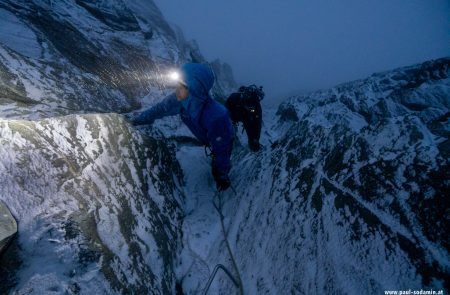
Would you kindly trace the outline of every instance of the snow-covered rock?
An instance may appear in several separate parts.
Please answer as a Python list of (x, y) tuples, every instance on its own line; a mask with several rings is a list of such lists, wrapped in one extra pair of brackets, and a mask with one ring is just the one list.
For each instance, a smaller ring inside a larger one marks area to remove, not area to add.
[[(159, 137), (148, 137), (146, 130), (133, 128), (118, 114), (154, 104), (174, 89), (167, 79), (167, 73), (182, 64), (193, 60), (205, 62), (198, 49), (185, 40), (181, 31), (168, 25), (153, 2), (146, 0), (121, 0), (101, 1), (3, 0), (0, 4), (0, 199), (6, 203), (19, 222), (18, 237), (8, 249), (8, 261), (2, 260), (0, 264), (0, 293), (39, 294), (55, 293), (70, 294), (170, 294), (174, 292), (176, 280), (174, 262), (181, 244), (182, 190), (183, 177), (172, 146)], [(231, 91), (217, 86), (217, 91), (224, 93)]]
[(165, 143), (143, 136), (132, 128), (118, 115), (73, 115), (36, 121), (16, 120), (0, 121), (1, 144), (0, 149), (0, 195), (19, 222), (19, 236), (21, 267), (16, 271), (16, 291), (34, 290), (34, 295), (52, 291), (65, 292), (77, 290), (83, 294), (115, 292), (170, 293), (176, 283), (171, 263), (179, 245), (181, 212), (178, 205), (182, 196), (177, 187), (177, 179), (181, 174), (174, 156)]
[[(6, 0), (0, 2), (0, 92), (0, 106), (3, 117), (18, 118), (40, 118), (84, 112), (123, 112), (138, 108), (141, 104), (141, 97), (150, 94), (152, 101), (172, 91), (167, 80), (168, 71), (194, 59), (199, 62), (206, 62), (192, 42), (186, 42), (181, 32), (170, 27), (152, 1), (138, 0), (84, 1), (78, 0), (62, 1), (40, 0)], [(215, 91), (226, 93), (231, 90), (219, 88)]]
[[(185, 41), (180, 29), (169, 26), (153, 2), (148, 0), (122, 0), (100, 1), (5, 0), (0, 2), (0, 195), (18, 221), (18, 235), (0, 262), (0, 293), (39, 294), (174, 294), (178, 280), (188, 295), (202, 291), (214, 267), (220, 262), (237, 276), (226, 249), (218, 215), (211, 202), (218, 199), (210, 172), (210, 163), (203, 150), (185, 136), (190, 134), (177, 117), (160, 120), (151, 128), (132, 128), (119, 113), (154, 104), (172, 90), (165, 78), (168, 71), (187, 61), (205, 61), (196, 43)], [(234, 189), (222, 194), (224, 223), (246, 294), (346, 294), (381, 293), (385, 290), (448, 289), (450, 268), (449, 250), (450, 132), (450, 99), (449, 58), (378, 74), (365, 79), (289, 99), (277, 110), (264, 110), (263, 151), (251, 154), (244, 144), (235, 147), (231, 175)], [(211, 64), (218, 78), (213, 93), (223, 99), (235, 86), (230, 67), (217, 61)], [(221, 272), (211, 286), (210, 294), (232, 294), (237, 290)]]
[[(265, 134), (279, 134), (264, 151), (258, 154), (236, 153), (234, 159), (233, 180), (238, 195), (231, 198), (225, 214), (230, 221), (230, 236), (247, 294), (381, 294), (385, 290), (449, 290), (450, 246), (448, 237), (450, 226), (449, 202), (450, 182), (450, 58), (444, 58), (419, 65), (374, 75), (367, 79), (348, 83), (329, 89), (291, 98), (279, 107), (277, 121)], [(228, 279), (215, 286), (223, 293), (234, 289)], [(221, 261), (228, 261), (224, 245), (217, 254), (222, 256)]]

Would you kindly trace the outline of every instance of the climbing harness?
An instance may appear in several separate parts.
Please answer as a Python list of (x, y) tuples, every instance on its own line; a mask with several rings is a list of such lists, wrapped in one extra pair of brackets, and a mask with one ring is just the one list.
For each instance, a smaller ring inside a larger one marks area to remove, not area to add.
[[(240, 274), (237, 265), (236, 261), (232, 252), (231, 247), (228, 240), (228, 233), (225, 229), (224, 220), (224, 216), (222, 212), (222, 197), (221, 199), (222, 194), (218, 191), (214, 197), (212, 202), (214, 207), (218, 213), (220, 218), (222, 232), (224, 236), (224, 240), (234, 269), (237, 276), (237, 279), (233, 277), (230, 271), (226, 267), (221, 264), (217, 264), (214, 269), (213, 273), (211, 275), (203, 292), (203, 295), (206, 295), (219, 269), (223, 270), (231, 280), (235, 286), (235, 287), (239, 289), (240, 295), (244, 295), (242, 282)], [(216, 197), (218, 197), (218, 206), (215, 201)], [(237, 194), (233, 187), (231, 187), (235, 194)]]

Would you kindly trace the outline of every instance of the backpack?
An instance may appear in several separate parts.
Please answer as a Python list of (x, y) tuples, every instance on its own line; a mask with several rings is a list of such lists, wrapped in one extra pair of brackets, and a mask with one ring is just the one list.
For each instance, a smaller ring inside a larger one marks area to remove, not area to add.
[(252, 85), (248, 86), (241, 86), (239, 89), (239, 93), (241, 93), (242, 100), (246, 106), (250, 107), (258, 105), (260, 105), (260, 101), (264, 98), (265, 95), (263, 91), (263, 87), (261, 86)]
[(259, 150), (260, 146), (259, 142), (262, 124), (262, 110), (260, 102), (264, 97), (262, 86), (251, 85), (249, 86), (241, 86), (237, 92), (230, 95), (226, 101), (225, 105), (229, 111), (231, 119), (235, 125), (236, 123), (242, 122), (248, 138), (249, 146), (253, 151)]

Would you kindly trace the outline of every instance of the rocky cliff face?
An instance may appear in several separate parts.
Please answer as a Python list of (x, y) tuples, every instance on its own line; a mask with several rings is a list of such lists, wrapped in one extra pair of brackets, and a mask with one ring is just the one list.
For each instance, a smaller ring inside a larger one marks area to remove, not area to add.
[[(17, 286), (18, 291), (39, 294), (53, 292), (87, 293), (95, 289), (95, 293), (114, 292), (169, 293), (174, 287), (173, 256), (177, 249), (181, 212), (178, 205), (181, 195), (177, 188), (176, 182), (181, 173), (170, 151), (163, 142), (143, 137), (128, 127), (119, 115), (74, 115), (37, 121), (15, 120), (0, 121), (1, 147), (1, 197), (10, 207), (19, 224), (18, 252), (16, 259), (22, 262), (18, 269), (2, 269), (2, 288)], [(171, 166), (174, 170), (168, 173), (162, 167)], [(8, 276), (12, 279), (4, 281)]]
[[(0, 101), (3, 117), (28, 117), (37, 118), (68, 114), (76, 112), (120, 112), (135, 109), (141, 104), (141, 98), (149, 93), (152, 99), (157, 99), (162, 95), (161, 91), (167, 89), (166, 72), (185, 62), (193, 60), (200, 62), (205, 62), (198, 49), (185, 41), (181, 33), (172, 29), (165, 21), (158, 9), (151, 1), (136, 0), (125, 2), (121, 0), (103, 1), (53, 1), (49, 0), (21, 1), (4, 1), (0, 2), (0, 25), (2, 29), (0, 36), (0, 90), (3, 94)], [(219, 88), (218, 91), (226, 92), (228, 90)]]
[[(82, 0), (60, 1), (6, 1), (0, 1), (0, 198), (6, 203), (18, 221), (19, 235), (0, 261), (0, 293), (41, 294), (53, 293), (76, 294), (110, 293), (169, 294), (175, 292), (174, 260), (180, 246), (183, 191), (179, 190), (184, 178), (173, 149), (166, 141), (150, 137), (132, 127), (117, 113), (129, 111), (154, 103), (172, 91), (166, 77), (168, 71), (194, 58), (201, 63), (205, 61), (197, 49), (184, 40), (182, 33), (170, 27), (152, 1), (86, 1)], [(218, 92), (230, 91), (218, 86)]]

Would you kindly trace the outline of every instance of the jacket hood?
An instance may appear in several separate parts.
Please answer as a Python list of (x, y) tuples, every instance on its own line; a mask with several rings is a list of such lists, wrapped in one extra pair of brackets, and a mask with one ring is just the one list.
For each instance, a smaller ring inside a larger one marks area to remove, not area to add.
[(192, 63), (188, 63), (183, 65), (180, 71), (181, 73), (181, 79), (188, 88), (189, 90), (189, 94), (202, 100), (204, 100), (209, 96), (209, 92), (214, 84), (214, 75), (212, 71), (209, 66), (205, 64)]
[(211, 69), (208, 65), (204, 64), (192, 63), (187, 63), (181, 67), (180, 72), (181, 76), (181, 80), (187, 87), (189, 92), (189, 96), (182, 102), (183, 107), (184, 107), (189, 115), (193, 118), (198, 118), (201, 111), (203, 105), (209, 97), (210, 99), (209, 93), (214, 83), (214, 75)]

